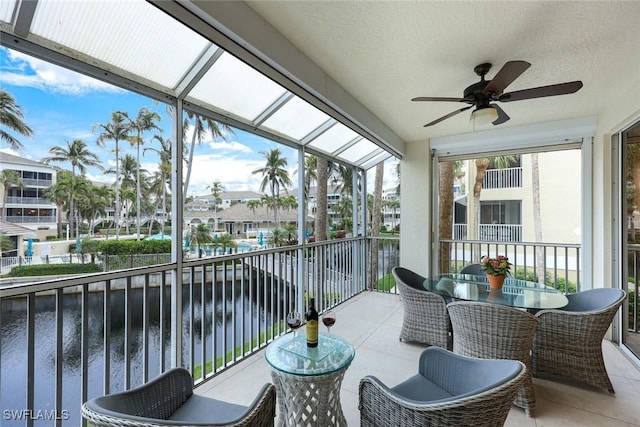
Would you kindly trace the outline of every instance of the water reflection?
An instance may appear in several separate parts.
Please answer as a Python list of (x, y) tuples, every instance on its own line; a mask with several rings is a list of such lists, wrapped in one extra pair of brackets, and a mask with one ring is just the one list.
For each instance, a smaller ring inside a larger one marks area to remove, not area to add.
[[(144, 306), (143, 289), (130, 290), (129, 307), (125, 303), (125, 291), (113, 291), (110, 300), (110, 345), (105, 349), (104, 341), (105, 321), (104, 293), (92, 291), (88, 297), (88, 365), (87, 372), (88, 398), (103, 395), (106, 387), (112, 392), (123, 390), (128, 365), (131, 386), (143, 384), (145, 369), (149, 379), (159, 375), (164, 353), (164, 367), (168, 369), (170, 362), (170, 336), (171, 314), (169, 287), (165, 287), (163, 319), (160, 316), (160, 287), (148, 289), (148, 305)], [(216, 357), (223, 355), (223, 338), (229, 348), (257, 336), (257, 331), (272, 323), (271, 296), (258, 293), (255, 284), (217, 286), (213, 298), (210, 285), (205, 287), (204, 310), (201, 302), (202, 294), (200, 286), (183, 287), (183, 366), (189, 366), (191, 358), (190, 338), (192, 329), (195, 336), (193, 354), (194, 364), (201, 364), (203, 333), (204, 329), (205, 356), (208, 361), (212, 358), (214, 341)], [(4, 410), (25, 410), (27, 375), (27, 309), (26, 298), (2, 300), (0, 380), (0, 407)], [(63, 298), (62, 333), (62, 367), (63, 377), (62, 408), (68, 411), (69, 419), (63, 421), (63, 425), (76, 426), (80, 424), (79, 412), (82, 400), (81, 355), (82, 299), (80, 294), (65, 294)], [(36, 373), (33, 379), (35, 387), (34, 411), (53, 411), (55, 407), (56, 337), (55, 296), (38, 296), (36, 300), (35, 343), (35, 361)], [(26, 425), (24, 420), (7, 420), (3, 411), (1, 425), (5, 427)], [(40, 419), (35, 421), (36, 426), (52, 425), (53, 421)], [(192, 323), (189, 304), (191, 291), (194, 301)], [(147, 336), (143, 332), (144, 317), (148, 318)], [(105, 375), (105, 362), (111, 366), (109, 375)], [(144, 358), (145, 341), (148, 349), (148, 358)], [(125, 364), (126, 354), (130, 354), (130, 365)], [(128, 315), (130, 327), (126, 328)]]

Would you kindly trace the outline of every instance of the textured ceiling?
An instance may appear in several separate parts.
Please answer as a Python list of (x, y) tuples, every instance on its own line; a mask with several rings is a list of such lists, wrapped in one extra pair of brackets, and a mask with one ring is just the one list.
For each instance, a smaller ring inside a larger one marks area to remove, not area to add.
[(454, 2), (385, 2), (259, 1), (247, 3), (307, 56), (322, 68), (353, 96), (406, 141), (471, 132), (473, 128), (469, 120), (469, 110), (432, 127), (424, 128), (424, 124), (466, 105), (458, 103), (410, 102), (411, 98), (418, 96), (461, 97), (464, 88), (478, 81), (472, 69), (484, 61), (494, 65), (486, 79), (491, 78), (507, 60), (525, 60), (533, 65), (504, 92), (582, 79), (584, 86), (577, 94), (500, 104), (512, 118), (503, 127), (598, 114), (604, 105), (621, 96), (631, 87), (640, 84), (640, 2)]

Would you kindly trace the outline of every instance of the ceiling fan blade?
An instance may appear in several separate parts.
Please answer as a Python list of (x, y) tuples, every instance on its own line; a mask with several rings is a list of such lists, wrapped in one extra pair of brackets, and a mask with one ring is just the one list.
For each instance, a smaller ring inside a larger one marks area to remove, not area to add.
[(487, 85), (482, 92), (486, 94), (492, 93), (497, 94), (501, 94), (507, 86), (508, 86), (515, 80), (525, 71), (529, 68), (531, 64), (525, 61), (510, 61), (505, 64)]
[(451, 117), (462, 112), (471, 108), (472, 108), (472, 106), (468, 106), (452, 112), (433, 121), (425, 125), (424, 126), (424, 127), (428, 127), (434, 125)]
[(435, 101), (454, 102), (464, 102), (468, 101), (464, 98), (434, 97), (418, 97), (410, 99), (413, 101)]
[(570, 82), (533, 88), (507, 93), (499, 96), (498, 101), (507, 102), (552, 96), (570, 94), (574, 93), (583, 87), (583, 83), (579, 81)]
[(491, 104), (490, 106), (496, 110), (498, 114), (498, 118), (494, 121), (491, 123), (494, 125), (499, 125), (506, 122), (506, 121), (510, 120), (510, 118), (504, 111), (501, 107), (496, 104)]

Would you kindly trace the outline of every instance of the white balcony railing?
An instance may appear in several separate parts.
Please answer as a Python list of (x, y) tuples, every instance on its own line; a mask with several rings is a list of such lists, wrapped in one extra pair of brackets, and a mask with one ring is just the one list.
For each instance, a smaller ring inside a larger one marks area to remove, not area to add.
[[(2, 337), (0, 341), (0, 360), (12, 369), (1, 376), (3, 407), (23, 409), (32, 413), (45, 409), (52, 413), (66, 415), (56, 423), (63, 426), (85, 425), (80, 416), (80, 404), (88, 399), (137, 386), (176, 364), (190, 369), (197, 384), (201, 384), (262, 348), (275, 337), (288, 331), (284, 317), (293, 309), (303, 310), (307, 295), (313, 295), (320, 313), (365, 290), (371, 249), (378, 254), (378, 278), (386, 275), (399, 261), (398, 239), (387, 240), (359, 237), (281, 248), (183, 261), (181, 271), (172, 263), (53, 280), (24, 282), (0, 287), (0, 322)], [(74, 256), (73, 263), (90, 262), (86, 254), (84, 259)], [(23, 257), (18, 263), (34, 262), (34, 258)], [(25, 383), (24, 378), (38, 378)]]
[[(480, 224), (478, 228), (478, 240), (486, 241), (507, 242), (518, 242), (522, 241), (522, 225), (518, 224)], [(468, 230), (466, 224), (454, 224), (453, 236), (455, 240), (464, 240), (468, 239)]]
[(486, 170), (486, 174), (483, 182), (482, 189), (499, 189), (518, 188), (522, 187), (522, 167), (513, 167), (515, 168), (493, 169)]

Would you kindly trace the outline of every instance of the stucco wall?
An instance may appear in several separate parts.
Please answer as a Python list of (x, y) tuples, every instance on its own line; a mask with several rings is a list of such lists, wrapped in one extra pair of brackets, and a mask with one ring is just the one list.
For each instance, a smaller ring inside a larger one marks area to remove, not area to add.
[(402, 222), (400, 233), (401, 241), (400, 257), (402, 266), (426, 276), (430, 273), (429, 267), (431, 254), (431, 227), (432, 219), (430, 213), (430, 203), (432, 195), (430, 148), (428, 142), (424, 141), (406, 143), (406, 152), (401, 164), (401, 192)]

